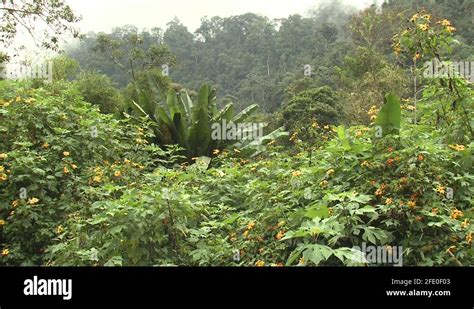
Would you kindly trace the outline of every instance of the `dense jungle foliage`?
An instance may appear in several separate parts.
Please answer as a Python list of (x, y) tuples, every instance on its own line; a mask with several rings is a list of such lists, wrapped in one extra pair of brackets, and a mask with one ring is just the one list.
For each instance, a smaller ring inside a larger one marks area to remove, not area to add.
[[(473, 23), (474, 1), (417, 1), (418, 8), (411, 1), (391, 0), (381, 7), (372, 6), (359, 12), (336, 1), (322, 6), (305, 16), (293, 15), (277, 21), (251, 13), (227, 18), (203, 17), (200, 28), (193, 34), (176, 18), (164, 29), (139, 30), (133, 26), (118, 27), (111, 33), (90, 33), (53, 60), (53, 83), (40, 80), (0, 80), (0, 265), (149, 266), (374, 266), (359, 249), (363, 244), (387, 248), (402, 246), (404, 266), (468, 266), (474, 264), (472, 187), (474, 180), (472, 164), (474, 93)], [(439, 77), (427, 74), (426, 61), (438, 61), (444, 65), (463, 60), (463, 75), (445, 69)], [(261, 133), (256, 140), (241, 137)], [(224, 121), (234, 130), (219, 127)]]

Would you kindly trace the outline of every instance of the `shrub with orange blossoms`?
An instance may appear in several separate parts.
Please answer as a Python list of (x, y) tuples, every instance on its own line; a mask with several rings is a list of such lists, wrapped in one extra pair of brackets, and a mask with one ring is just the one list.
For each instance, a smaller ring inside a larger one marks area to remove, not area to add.
[(453, 219), (457, 220), (459, 217), (463, 217), (464, 216), (463, 212), (455, 208), (453, 209), (452, 209), (450, 217)]

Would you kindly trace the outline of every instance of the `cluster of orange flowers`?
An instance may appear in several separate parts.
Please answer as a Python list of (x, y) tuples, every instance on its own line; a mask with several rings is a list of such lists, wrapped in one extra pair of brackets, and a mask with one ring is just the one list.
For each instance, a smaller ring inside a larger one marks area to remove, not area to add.
[[(68, 174), (70, 171), (68, 167), (70, 167), (67, 165), (63, 167), (63, 172), (64, 174)], [(63, 160), (71, 155), (69, 151), (64, 151), (63, 154), (64, 157)], [(70, 166), (73, 170), (75, 170), (79, 167), (75, 164), (71, 163)], [(46, 149), (49, 148), (49, 144), (48, 143), (44, 143), (42, 147), (42, 148)]]
[(451, 217), (453, 219), (457, 220), (459, 217), (463, 217), (464, 216), (463, 212), (455, 208), (453, 208), (451, 212), (450, 218)]
[(449, 33), (451, 33), (456, 32), (456, 28), (452, 26), (450, 21), (446, 19), (445, 19), (441, 21), (436, 22), (438, 23), (437, 24), (444, 26)]
[(383, 196), (381, 195), (385, 194), (385, 190), (387, 189), (387, 184), (386, 186), (383, 182), (380, 187), (375, 191), (375, 195), (378, 196)]
[(8, 178), (7, 174), (3, 173), (4, 169), (4, 167), (2, 166), (0, 166), (0, 182), (2, 181), (6, 181)]
[(375, 120), (379, 111), (379, 109), (374, 105), (373, 105), (368, 112), (369, 117), (370, 115), (370, 120), (372, 121), (376, 121)]
[(34, 197), (28, 200), (27, 204), (32, 205), (37, 205), (35, 204), (39, 203), (40, 200), (38, 198)]
[(302, 175), (302, 172), (298, 170), (292, 172), (292, 177), (298, 177)]
[(263, 260), (259, 260), (255, 263), (255, 266), (260, 267), (261, 267), (265, 266), (265, 262)]
[(249, 233), (250, 233), (250, 231), (255, 227), (255, 223), (256, 222), (252, 221), (248, 223), (247, 226), (247, 227), (243, 234), (245, 238), (247, 238)]
[(448, 145), (448, 147), (456, 151), (463, 151), (465, 150), (465, 146), (456, 144), (452, 144), (454, 145)]
[(461, 224), (461, 228), (467, 228), (470, 224), (469, 220), (467, 219), (465, 219)]
[(298, 137), (298, 133), (296, 132), (294, 132), (291, 136), (289, 140), (289, 141), (296, 142)]
[(275, 237), (277, 240), (281, 240), (285, 235), (285, 231), (284, 230), (280, 230)]
[[(2, 166), (0, 166), (0, 181), (6, 181), (8, 177), (6, 174), (5, 172), (4, 174), (5, 168)], [(6, 153), (0, 153), (0, 160), (4, 160), (9, 156)]]

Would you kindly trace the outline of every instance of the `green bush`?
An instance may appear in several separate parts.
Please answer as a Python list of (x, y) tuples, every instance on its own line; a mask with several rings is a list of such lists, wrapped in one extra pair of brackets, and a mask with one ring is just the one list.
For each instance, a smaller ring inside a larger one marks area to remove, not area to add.
[(301, 128), (308, 128), (315, 122), (321, 125), (337, 124), (340, 120), (340, 109), (338, 95), (330, 87), (325, 86), (323, 87), (302, 91), (291, 99), (282, 109), (282, 117), (286, 129), (293, 131), (293, 132)]
[(123, 99), (119, 90), (115, 88), (115, 86), (111, 79), (107, 76), (102, 74), (90, 72), (83, 72), (78, 77), (75, 83), (80, 93), (86, 102), (99, 106), (101, 113), (117, 113), (123, 104)]
[[(159, 158), (152, 150), (145, 151), (143, 141), (149, 133), (145, 123), (140, 128), (127, 121), (117, 121), (110, 115), (104, 115), (91, 105), (83, 101), (75, 89), (67, 84), (55, 84), (49, 89), (32, 89), (17, 83), (4, 82), (0, 83), (0, 164), (1, 168), (0, 195), (0, 218), (4, 224), (0, 228), (0, 245), (4, 250), (8, 249), (9, 254), (0, 260), (1, 264), (39, 265), (43, 263), (43, 253), (56, 237), (62, 221), (79, 209), (89, 208), (92, 201), (85, 194), (90, 187), (100, 184), (107, 175), (96, 175), (94, 169), (127, 159), (135, 164), (132, 170), (126, 172), (138, 176), (146, 166), (154, 164)], [(110, 177), (114, 178), (113, 170)]]
[(316, 164), (310, 165), (306, 152), (289, 157), (278, 151), (278, 144), (271, 145), (268, 153), (251, 161), (236, 157), (232, 152), (223, 152), (216, 159), (218, 167), (210, 168), (184, 164), (178, 169), (158, 169), (143, 176), (145, 180), (142, 184), (129, 189), (117, 197), (113, 194), (115, 187), (95, 189), (105, 200), (94, 203), (90, 211), (81, 211), (79, 216), (67, 221), (64, 239), (49, 249), (48, 254), (54, 265), (258, 265), (365, 265), (360, 260), (362, 253), (354, 248), (364, 242), (370, 246), (403, 246), (403, 265), (471, 265), (474, 260), (472, 245), (472, 185), (470, 148), (443, 144), (441, 132), (404, 123), (399, 135), (394, 134), (376, 139), (374, 129), (362, 126), (349, 128), (344, 135), (326, 142), (323, 147), (313, 154), (313, 160)]

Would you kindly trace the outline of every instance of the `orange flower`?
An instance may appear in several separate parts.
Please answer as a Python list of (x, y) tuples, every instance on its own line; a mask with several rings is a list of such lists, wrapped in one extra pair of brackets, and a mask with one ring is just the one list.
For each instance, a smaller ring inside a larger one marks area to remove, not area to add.
[(446, 27), (449, 26), (451, 26), (451, 24), (449, 20), (445, 19), (441, 21), (436, 22), (438, 23), (436, 24), (440, 24)]
[(418, 28), (423, 31), (427, 31), (429, 28), (429, 24), (425, 23), (427, 24), (420, 24), (419, 23)]
[(391, 205), (393, 203), (393, 199), (391, 198), (387, 198), (385, 202), (386, 205)]
[(460, 217), (463, 217), (464, 215), (462, 211), (458, 210), (455, 208), (453, 208), (450, 216), (451, 218), (457, 220), (459, 216)]
[(439, 210), (438, 208), (432, 208), (431, 213), (433, 214), (437, 214)]
[(259, 260), (254, 264), (258, 267), (262, 267), (265, 266), (265, 262), (261, 260)]
[(445, 193), (445, 188), (441, 186), (439, 186), (436, 188), (436, 192), (437, 192), (444, 195)]
[(421, 54), (418, 52), (416, 52), (413, 58), (414, 62), (415, 61), (421, 58)]
[(118, 170), (114, 172), (114, 176), (117, 177), (121, 177), (122, 173), (121, 175), (121, 171), (118, 171)]
[(34, 197), (34, 198), (29, 199), (27, 203), (30, 205), (34, 205), (38, 203), (40, 201), (39, 199)]
[(416, 202), (414, 201), (409, 201), (407, 204), (410, 209), (414, 209), (416, 206)]
[(64, 151), (63, 154), (64, 157), (68, 157), (70, 154), (70, 152), (66, 151)]
[(275, 237), (277, 240), (280, 240), (284, 237), (285, 233), (283, 230), (280, 230)]
[(293, 171), (292, 174), (293, 177), (297, 177), (301, 176), (302, 172), (301, 174), (301, 171), (297, 170), (298, 171)]
[(452, 145), (448, 145), (448, 147), (454, 150), (459, 151), (463, 151), (465, 150), (465, 146), (463, 145), (454, 144)]
[(386, 163), (388, 163), (386, 164), (390, 167), (392, 167), (394, 162), (395, 162), (395, 160), (391, 158), (389, 158)]
[(455, 27), (449, 26), (445, 28), (447, 29), (446, 30), (450, 33), (456, 32), (457, 31)]
[(424, 160), (424, 156), (421, 154), (419, 154), (417, 158), (419, 162), (420, 161), (423, 161)]
[(473, 236), (472, 238), (472, 233), (470, 233), (466, 236), (466, 240), (470, 246), (472, 244), (472, 240)]
[(420, 216), (416, 216), (415, 219), (417, 221), (422, 221), (423, 219), (424, 218)]
[(470, 224), (468, 219), (465, 219), (463, 223), (461, 223), (461, 228), (467, 228)]
[(410, 20), (412, 22), (416, 22), (420, 16), (418, 15), (420, 14), (414, 14)]
[(63, 170), (64, 174), (68, 174), (69, 173), (69, 169), (65, 166), (64, 168), (63, 166)]
[(375, 195), (378, 196), (382, 196), (385, 192), (386, 186), (385, 184), (381, 184), (381, 186), (376, 190)]

